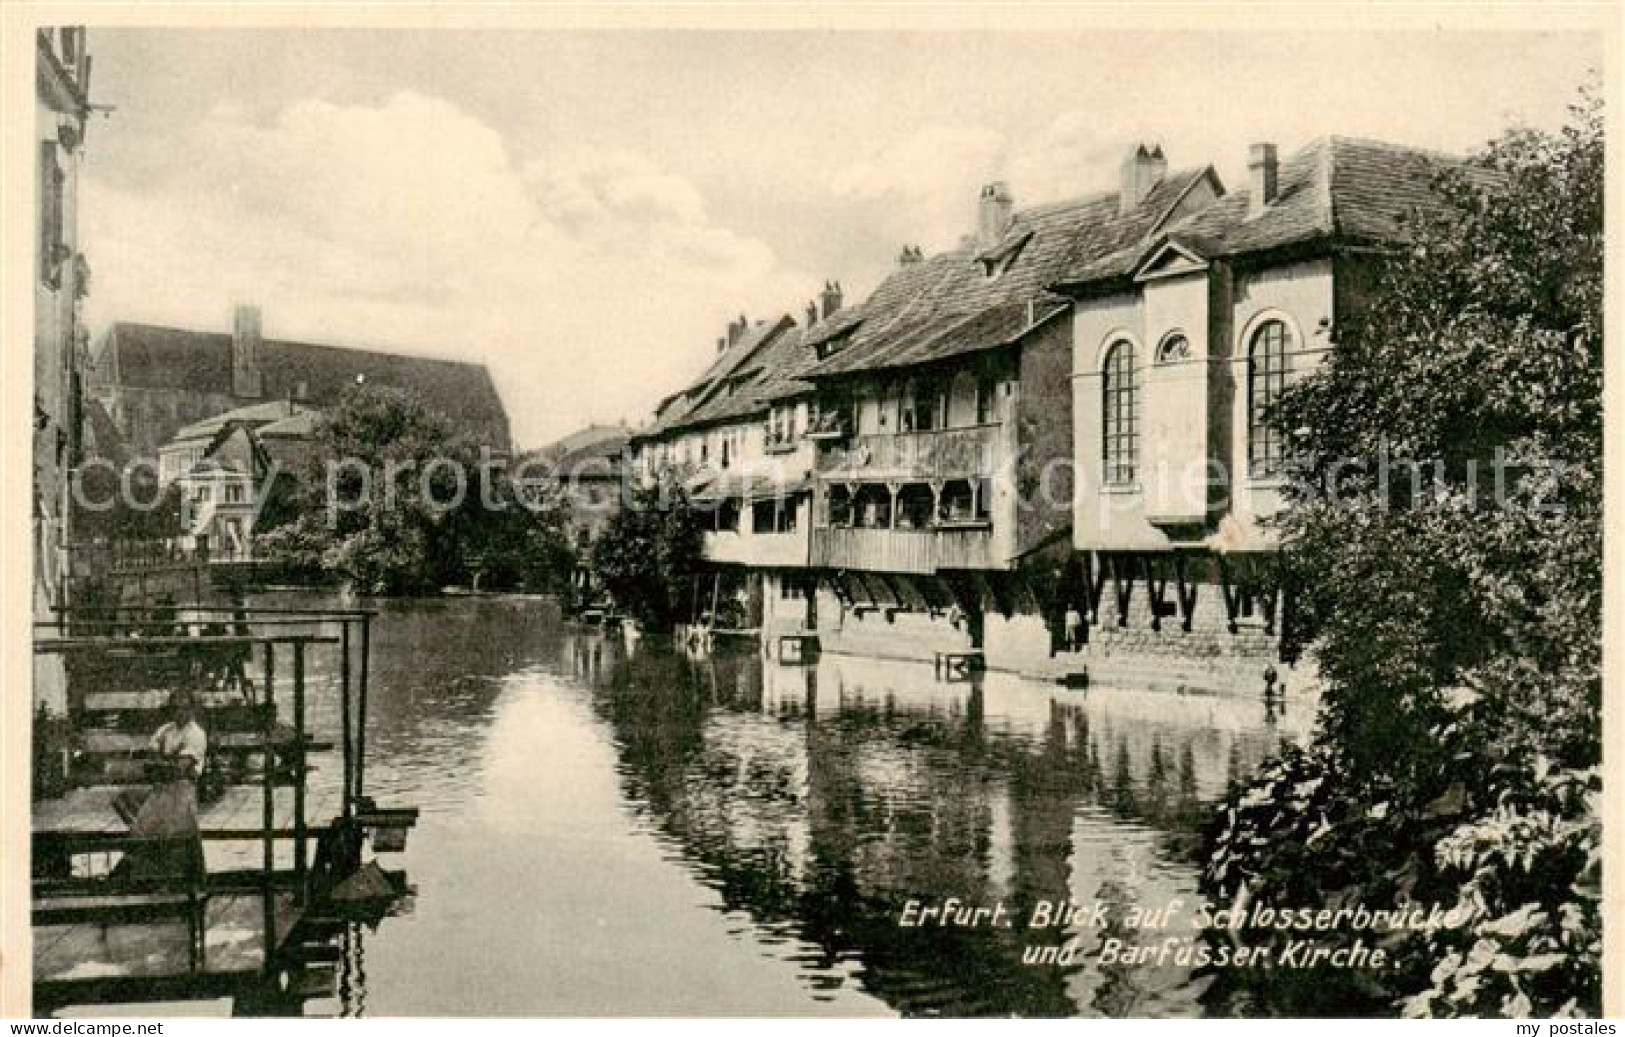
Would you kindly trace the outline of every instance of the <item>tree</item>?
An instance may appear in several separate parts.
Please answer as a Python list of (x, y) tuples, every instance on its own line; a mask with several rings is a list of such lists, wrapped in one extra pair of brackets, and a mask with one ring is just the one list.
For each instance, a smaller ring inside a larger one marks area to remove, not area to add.
[(1322, 368), (1286, 391), (1270, 419), (1291, 443), (1296, 475), (1280, 525), (1288, 569), (1325, 682), (1320, 728), (1309, 752), (1287, 755), (1228, 803), (1215, 832), (1208, 884), (1218, 893), (1377, 903), (1433, 897), (1462, 907), (1468, 922), (1406, 943), (1402, 967), (1359, 995), (1394, 999), (1412, 1014), (1595, 1013), (1600, 995), (1598, 764), (1600, 760), (1603, 153), (1602, 105), (1588, 93), (1560, 134), (1517, 128), (1488, 146), (1478, 172), (1442, 172), (1437, 188), (1449, 206), (1414, 221), (1408, 245), (1385, 259), (1367, 306), (1333, 330), (1335, 346)]
[(569, 511), (558, 501), (525, 498), (502, 471), (501, 464), (411, 390), (359, 385), (348, 389), (333, 413), (322, 421), (310, 464), (298, 483), (297, 497), (281, 506), (297, 516), (267, 533), (260, 542), (270, 555), (293, 565), (314, 566), (340, 573), (366, 594), (429, 594), (448, 584), (477, 582), (495, 588), (556, 589), (571, 570), (564, 533)]
[(594, 574), (618, 604), (648, 629), (668, 631), (683, 617), (694, 575), (700, 571), (705, 522), (674, 480), (633, 488), (625, 506), (611, 518), (591, 550)]
[(74, 528), (78, 540), (103, 539), (117, 541), (160, 541), (179, 536), (184, 532), (182, 492), (178, 483), (160, 486), (156, 471), (149, 465), (131, 465), (119, 470), (107, 464), (86, 465), (79, 476), (76, 490), (72, 495)]

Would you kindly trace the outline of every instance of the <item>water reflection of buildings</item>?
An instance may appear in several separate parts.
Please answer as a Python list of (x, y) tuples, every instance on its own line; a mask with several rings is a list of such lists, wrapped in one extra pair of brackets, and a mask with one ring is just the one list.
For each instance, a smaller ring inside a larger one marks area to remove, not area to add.
[[(1022, 964), (1026, 945), (1064, 943), (1077, 929), (1031, 931), (1026, 923), (1037, 901), (1064, 899), (1158, 906), (1179, 895), (1195, 906), (1195, 876), (1184, 852), (1205, 809), (1233, 778), (1251, 769), (1291, 727), (1279, 717), (1266, 722), (1256, 701), (1102, 691), (1070, 692), (1007, 675), (985, 674), (973, 684), (939, 684), (919, 665), (834, 656), (811, 668), (765, 667), (752, 655), (695, 662), (647, 653), (628, 664), (607, 644), (578, 642), (571, 649), (574, 665), (595, 689), (595, 707), (616, 736), (625, 793), (731, 911), (745, 911), (760, 928), (801, 948), (792, 956), (813, 992), (852, 980), (907, 1015), (1192, 1014), (1198, 985), (1183, 971)], [(1015, 925), (993, 929), (901, 928), (897, 922), (908, 899), (951, 897), (973, 905), (1007, 904)], [(1084, 950), (1094, 951), (1098, 934), (1083, 932)]]

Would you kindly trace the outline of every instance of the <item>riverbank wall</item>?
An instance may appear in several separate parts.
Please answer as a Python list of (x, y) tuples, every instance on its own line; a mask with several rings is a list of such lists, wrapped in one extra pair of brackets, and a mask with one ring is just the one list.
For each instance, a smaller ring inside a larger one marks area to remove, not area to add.
[(1193, 584), (1186, 589), (1188, 609), (1171, 615), (1144, 593), (1121, 599), (1109, 589), (1085, 625), (1083, 643), (1074, 650), (1064, 644), (1063, 618), (1045, 614), (1034, 600), (1005, 601), (1006, 614), (990, 594), (979, 600), (980, 615), (951, 604), (913, 602), (905, 592), (889, 603), (855, 603), (837, 592), (831, 579), (819, 578), (810, 593), (808, 575), (762, 574), (760, 629), (765, 652), (776, 658), (781, 635), (815, 633), (821, 652), (881, 659), (931, 662), (941, 653), (982, 652), (982, 663), (989, 669), (1045, 679), (1119, 687), (1247, 695), (1261, 695), (1268, 687), (1313, 690), (1320, 682), (1312, 659), (1283, 662), (1281, 650), (1282, 603), (1250, 602), (1232, 609), (1218, 584)]

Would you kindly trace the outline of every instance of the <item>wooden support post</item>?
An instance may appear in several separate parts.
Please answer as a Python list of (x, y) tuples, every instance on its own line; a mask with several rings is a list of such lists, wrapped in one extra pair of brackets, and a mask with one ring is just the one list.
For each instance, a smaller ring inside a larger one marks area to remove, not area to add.
[(1168, 578), (1166, 574), (1158, 572), (1158, 560), (1156, 556), (1149, 553), (1142, 557), (1152, 615), (1152, 630), (1160, 632), (1162, 617), (1166, 608), (1166, 593)]
[(1229, 559), (1223, 553), (1216, 555), (1221, 582), (1221, 589), (1226, 607), (1228, 633), (1235, 634), (1239, 631), (1238, 620), (1246, 612), (1247, 592), (1240, 564), (1233, 570)]
[(353, 815), (354, 775), (353, 764), (351, 663), (351, 618), (346, 617), (341, 623), (340, 672), (341, 707), (342, 784), (341, 806), (342, 816), (347, 822)]
[(305, 675), (305, 642), (297, 639), (293, 644), (294, 746), (291, 763), (294, 768), (294, 871), (299, 880), (299, 896), (302, 903), (305, 898), (304, 885), (307, 861), (306, 800), (306, 770), (305, 747), (306, 728)]
[(1088, 600), (1087, 605), (1089, 612), (1085, 621), (1098, 625), (1100, 621), (1100, 603), (1103, 597), (1105, 581), (1107, 577), (1105, 556), (1098, 552), (1090, 552), (1085, 555), (1085, 582)]
[(1197, 603), (1198, 581), (1188, 575), (1186, 567), (1187, 557), (1181, 553), (1175, 553), (1174, 560), (1177, 599), (1182, 621), (1182, 630), (1187, 633), (1192, 631), (1194, 613)]
[[(1112, 554), (1107, 556), (1109, 561), (1118, 615), (1118, 627), (1127, 627), (1134, 583), (1132, 564), (1132, 556), (1125, 557)], [(1123, 577), (1124, 568), (1128, 568), (1128, 578), (1125, 584)]]
[[(884, 590), (887, 600), (881, 607), (899, 609), (905, 606), (904, 598), (893, 581), (892, 573), (878, 572), (873, 574), (880, 588)], [(875, 595), (877, 604), (883, 604), (879, 601), (880, 595)]]
[(356, 728), (355, 793), (357, 799), (365, 795), (364, 779), (366, 756), (366, 729), (368, 709), (368, 690), (370, 659), (370, 615), (363, 615), (362, 620), (361, 655)]
[(1264, 630), (1267, 635), (1274, 636), (1277, 626), (1277, 607), (1280, 595), (1281, 582), (1278, 557), (1266, 563), (1254, 562), (1255, 573), (1264, 573), (1257, 579), (1259, 603), (1263, 611)]
[(275, 807), (274, 800), (275, 778), (274, 754), (271, 747), (276, 724), (275, 695), (275, 643), (268, 640), (264, 644), (264, 666), (265, 700), (268, 707), (264, 712), (262, 757), (262, 889), (263, 954), (262, 969), (268, 976), (272, 973), (276, 926), (276, 914), (274, 877), (275, 869)]

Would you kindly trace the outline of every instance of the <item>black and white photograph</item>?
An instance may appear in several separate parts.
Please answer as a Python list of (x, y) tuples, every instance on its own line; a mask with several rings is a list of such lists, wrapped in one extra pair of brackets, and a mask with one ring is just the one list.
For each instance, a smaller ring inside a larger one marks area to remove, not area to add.
[(1253, 6), (1131, 24), (1123, 7), (909, 9), (584, 6), (570, 20), (519, 7), (193, 5), (12, 7), (5, 19), (5, 248), (9, 594), (5, 742), (5, 1015), (26, 1018), (1124, 1018), (1592, 1019), (1623, 1011), (1603, 950), (1621, 890), (1605, 831), (1605, 640), (1605, 442), (1604, 374), (1605, 351), (1605, 161), (1617, 117), (1617, 9), (1480, 5), (1384, 22), (1354, 6)]

